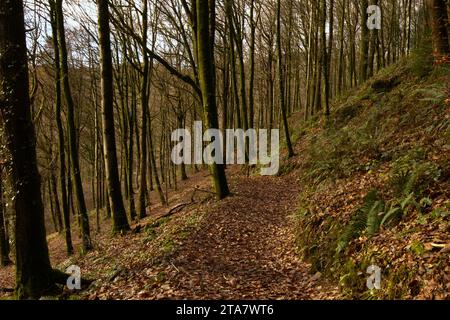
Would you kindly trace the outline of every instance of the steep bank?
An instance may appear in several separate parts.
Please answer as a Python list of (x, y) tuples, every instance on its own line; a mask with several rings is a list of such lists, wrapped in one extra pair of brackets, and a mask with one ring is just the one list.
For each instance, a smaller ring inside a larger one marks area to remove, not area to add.
[[(313, 264), (313, 272), (319, 271), (338, 282), (344, 297), (372, 299), (380, 298), (395, 299), (450, 299), (450, 232), (450, 87), (448, 66), (426, 67), (423, 54), (417, 53), (411, 58), (382, 71), (361, 87), (338, 99), (329, 123), (317, 119), (298, 125), (301, 121), (293, 121), (298, 144), (297, 153), (302, 156), (283, 165), (283, 172), (297, 171), (304, 189), (295, 221), (297, 228), (297, 244), (301, 255)], [(367, 285), (367, 268), (372, 265), (381, 268), (381, 290), (368, 290)]]

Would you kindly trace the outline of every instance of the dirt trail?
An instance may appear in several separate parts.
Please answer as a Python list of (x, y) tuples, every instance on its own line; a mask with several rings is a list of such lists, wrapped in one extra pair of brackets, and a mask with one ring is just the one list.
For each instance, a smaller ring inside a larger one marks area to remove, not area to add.
[(289, 217), (295, 211), (300, 190), (297, 182), (293, 176), (279, 178), (273, 177), (243, 177), (232, 179), (232, 187), (233, 196), (220, 203), (206, 216), (199, 231), (191, 235), (171, 259), (173, 275), (165, 284), (157, 298), (183, 297), (185, 299), (327, 299), (337, 295), (337, 288), (324, 283), (321, 279), (308, 273), (308, 265), (301, 261), (296, 253)]
[[(333, 299), (339, 296), (337, 288), (327, 283), (319, 276), (309, 274), (309, 265), (301, 260), (295, 250), (292, 222), (289, 217), (296, 211), (300, 189), (295, 173), (282, 177), (248, 177), (240, 175), (233, 168), (228, 173), (233, 195), (221, 202), (211, 200), (196, 209), (205, 212), (198, 229), (189, 233), (171, 253), (158, 257), (152, 253), (161, 249), (158, 245), (146, 242), (147, 233), (143, 232), (110, 238), (108, 223), (102, 227), (102, 233), (95, 235), (96, 250), (83, 257), (66, 260), (63, 239), (57, 235), (48, 239), (53, 265), (77, 264), (89, 275), (98, 280), (91, 288), (81, 294), (81, 299), (229, 299), (233, 300), (244, 299), (250, 300), (259, 299)], [(182, 203), (191, 197), (193, 188), (210, 189), (210, 179), (205, 172), (200, 172), (181, 184), (178, 192), (171, 193), (171, 205)], [(13, 267), (2, 270), (1, 277), (8, 287), (13, 286)], [(150, 210), (152, 216), (140, 223), (144, 225), (169, 209), (155, 205)], [(187, 210), (176, 214), (165, 228), (176, 226), (183, 217), (190, 215)]]

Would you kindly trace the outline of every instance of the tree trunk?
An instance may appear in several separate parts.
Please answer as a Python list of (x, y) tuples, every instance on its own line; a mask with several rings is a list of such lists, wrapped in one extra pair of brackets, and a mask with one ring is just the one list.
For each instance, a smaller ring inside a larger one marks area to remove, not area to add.
[(0, 166), (0, 266), (6, 266), (10, 264), (8, 239), (6, 232), (6, 223), (4, 207), (3, 202), (4, 197), (3, 196), (3, 187), (2, 183), (3, 179), (3, 170)]
[[(375, 54), (379, 52), (378, 47), (378, 30), (376, 29), (372, 29), (374, 30), (370, 30), (370, 42), (368, 58), (368, 68), (367, 73), (368, 71), (368, 77), (372, 77), (374, 74), (374, 70)], [(371, 0), (371, 5), (375, 5), (377, 6), (379, 5), (378, 0)]]
[[(51, 182), (50, 179), (47, 179), (46, 183), (43, 183), (42, 192), (42, 197), (45, 203), (46, 195), (46, 190), (45, 185), (47, 185), (48, 195), (48, 200), (50, 207), (50, 214), (52, 221), (55, 233), (59, 233), (59, 228), (55, 214), (54, 207), (54, 202), (52, 198)], [(44, 208), (44, 213), (45, 211), (45, 206)]]
[[(154, 148), (153, 143), (152, 132), (151, 119), (149, 119), (148, 121), (149, 127), (148, 126), (149, 133), (148, 138), (149, 162), (149, 166), (152, 167), (148, 170), (152, 172), (152, 175), (155, 182), (156, 187), (160, 200), (162, 206), (166, 206), (167, 202), (162, 189), (156, 165), (156, 162)], [(160, 166), (161, 172), (161, 176), (164, 180), (163, 166), (162, 165)], [(160, 158), (161, 162), (163, 160), (161, 156)], [(167, 185), (167, 181), (165, 181), (166, 183)]]
[(361, 33), (360, 56), (360, 78), (361, 82), (365, 82), (367, 79), (369, 59), (369, 30), (367, 26), (368, 15), (367, 12), (368, 4), (368, 0), (361, 0), (361, 8), (360, 6), (361, 14)]
[(288, 156), (290, 157), (294, 156), (294, 151), (292, 146), (290, 134), (288, 124), (286, 108), (285, 102), (284, 85), (283, 70), (282, 59), (281, 36), (281, 0), (277, 0), (277, 48), (278, 70), (279, 88), (280, 102), (280, 106), (285, 134), (286, 144), (288, 151)]
[(147, 163), (148, 159), (147, 144), (148, 98), (148, 91), (149, 63), (149, 58), (145, 47), (148, 39), (147, 32), (147, 21), (148, 23), (147, 14), (148, 9), (147, 5), (147, 1), (143, 1), (143, 45), (142, 49), (143, 53), (143, 69), (141, 89), (141, 116), (142, 124), (140, 146), (140, 153), (141, 157), (140, 162), (140, 177), (138, 201), (138, 219), (142, 219), (146, 217), (146, 210), (147, 204), (146, 200), (147, 190)]
[(45, 230), (43, 205), (41, 195), (41, 179), (37, 166), (36, 141), (34, 128), (31, 117), (30, 101), (28, 89), (29, 80), (26, 42), (25, 37), (24, 17), (22, 0), (0, 1), (0, 82), (2, 95), (0, 97), (0, 118), (4, 127), (6, 146), (10, 157), (9, 170), (11, 176), (12, 190), (15, 195), (13, 206), (16, 218), (16, 290), (19, 298), (38, 298), (53, 285), (52, 274), (53, 272), (50, 263)]
[(95, 185), (94, 190), (95, 190), (94, 194), (95, 202), (95, 212), (97, 233), (100, 233), (101, 229), (100, 222), (100, 209), (101, 205), (100, 196), (100, 168), (99, 161), (100, 163), (99, 154), (100, 145), (99, 128), (99, 123), (98, 108), (95, 108), (94, 115), (94, 128), (95, 132), (94, 137), (94, 165)]
[(61, 73), (60, 68), (60, 57), (58, 37), (56, 14), (56, 4), (54, 0), (50, 0), (51, 15), (51, 21), (53, 38), (53, 42), (55, 65), (55, 81), (56, 103), (55, 117), (57, 125), (58, 139), (59, 165), (59, 178), (61, 194), (63, 220), (64, 222), (64, 230), (67, 254), (71, 256), (74, 252), (71, 233), (70, 214), (69, 202), (66, 183), (66, 161), (65, 152), (64, 131), (61, 118), (62, 98), (62, 94), (60, 77)]
[(342, 0), (342, 9), (340, 22), (339, 37), (340, 44), (339, 49), (339, 57), (338, 78), (338, 92), (339, 94), (343, 91), (345, 87), (344, 76), (344, 33), (345, 27), (346, 5), (346, 0)]
[(450, 53), (448, 38), (448, 23), (447, 4), (446, 0), (428, 0), (430, 8), (431, 14), (431, 19), (433, 46), (433, 52), (436, 59), (438, 61), (448, 56)]
[[(325, 114), (328, 119), (330, 115), (330, 66), (331, 50), (331, 46), (327, 49), (326, 25), (327, 9), (327, 5), (326, 0), (322, 0), (321, 25), (322, 46), (323, 50), (322, 55), (322, 62), (324, 78), (325, 92)], [(330, 15), (330, 31), (333, 32), (332, 25), (332, 20), (331, 22), (332, 17)], [(329, 35), (331, 40), (333, 38)], [(329, 11), (332, 12), (332, 10)]]
[(55, 175), (53, 167), (51, 170), (52, 170), (50, 174), (50, 180), (51, 184), (49, 190), (50, 191), (49, 196), (53, 198), (54, 200), (54, 211), (56, 220), (58, 227), (58, 233), (60, 233), (63, 231), (64, 227), (63, 221), (61, 213), (58, 191), (57, 184), (56, 176)]
[[(203, 106), (207, 128), (214, 129), (219, 129), (218, 117), (216, 101), (215, 65), (214, 58), (214, 42), (211, 41), (213, 30), (209, 28), (214, 25), (215, 14), (209, 14), (214, 11), (214, 1), (204, 0), (197, 0), (196, 8), (197, 22), (197, 36), (199, 68), (199, 77), (201, 90), (202, 94)], [(230, 193), (228, 186), (224, 165), (218, 164), (211, 164), (210, 168), (218, 200), (227, 197)]]
[(61, 68), (61, 80), (63, 85), (67, 108), (67, 114), (69, 141), (69, 149), (71, 161), (71, 169), (73, 178), (78, 209), (80, 217), (83, 248), (84, 252), (91, 250), (92, 248), (90, 233), (89, 219), (87, 211), (82, 183), (77, 142), (75, 122), (74, 105), (70, 86), (68, 70), (67, 50), (65, 34), (63, 10), (62, 7), (62, 0), (56, 0), (56, 11), (58, 34), (60, 56)]
[(250, 42), (250, 70), (249, 93), (249, 128), (254, 128), (255, 115), (254, 108), (254, 104), (255, 96), (254, 98), (255, 63), (255, 53), (256, 23), (254, 20), (255, 0), (251, 0), (250, 19), (250, 27), (251, 31)]
[(108, 0), (97, 0), (98, 12), (99, 38), (101, 61), (101, 71), (102, 77), (101, 81), (102, 97), (103, 136), (104, 147), (105, 165), (109, 195), (109, 199), (112, 211), (113, 223), (113, 233), (121, 233), (130, 230), (123, 201), (119, 177), (116, 144), (114, 122), (113, 95), (114, 95), (113, 80), (111, 43), (110, 39), (109, 10)]

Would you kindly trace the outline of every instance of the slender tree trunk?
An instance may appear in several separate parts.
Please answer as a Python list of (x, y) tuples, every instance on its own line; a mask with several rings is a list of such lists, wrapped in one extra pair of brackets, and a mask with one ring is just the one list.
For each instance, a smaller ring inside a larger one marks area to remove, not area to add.
[(279, 88), (280, 102), (280, 106), (285, 134), (286, 144), (288, 151), (288, 156), (290, 157), (294, 156), (294, 151), (292, 146), (290, 134), (288, 124), (286, 108), (285, 102), (284, 87), (283, 70), (282, 59), (281, 36), (281, 0), (277, 0), (277, 50), (278, 68)]
[(251, 0), (250, 19), (250, 27), (251, 31), (250, 40), (250, 70), (249, 93), (249, 128), (254, 128), (255, 115), (254, 106), (255, 98), (254, 94), (255, 78), (255, 55), (256, 27), (256, 23), (254, 20), (255, 0)]
[(245, 69), (243, 45), (243, 36), (240, 32), (235, 34), (238, 35), (235, 37), (236, 45), (238, 52), (239, 71), (240, 75), (240, 96), (242, 108), (241, 107), (242, 114), (242, 118), (241, 116), (244, 131), (247, 131), (249, 127), (249, 117), (247, 107), (246, 81)]
[[(229, 121), (228, 120), (229, 105), (230, 89), (230, 56), (228, 48), (228, 37), (229, 29), (227, 20), (225, 20), (225, 31), (223, 35), (224, 58), (223, 63), (222, 92), (222, 116), (221, 118), (222, 122), (221, 127), (222, 125), (222, 133), (225, 137), (226, 129), (227, 131)], [(226, 147), (224, 144), (223, 151), (224, 159), (226, 159)]]
[[(184, 129), (185, 127), (185, 116), (183, 112), (181, 104), (182, 104), (182, 101), (180, 96), (178, 100), (177, 111), (177, 128)], [(186, 166), (184, 162), (180, 165), (180, 177), (182, 181), (188, 180), (188, 177), (186, 171)], [(181, 92), (178, 92), (179, 95), (181, 95)], [(226, 100), (226, 99), (227, 98), (223, 99)]]
[(99, 128), (100, 124), (99, 123), (98, 110), (99, 109), (95, 108), (94, 121), (94, 128), (95, 132), (94, 137), (95, 141), (94, 152), (94, 163), (95, 185), (95, 192), (94, 196), (96, 200), (95, 201), (96, 225), (97, 229), (97, 233), (99, 233), (101, 229), (100, 224), (100, 210), (101, 206), (100, 195), (100, 178), (101, 180), (100, 172), (100, 168), (99, 161), (100, 163), (99, 154), (100, 145)]
[(101, 79), (102, 97), (103, 137), (106, 175), (109, 194), (109, 201), (112, 209), (113, 225), (113, 233), (121, 233), (130, 229), (127, 219), (127, 215), (124, 206), (119, 177), (116, 144), (114, 122), (113, 95), (114, 95), (113, 81), (112, 58), (109, 21), (109, 9), (108, 0), (97, 0), (98, 12), (99, 38), (100, 48), (102, 81)]
[(0, 166), (0, 266), (8, 266), (11, 262), (9, 258), (9, 251), (8, 238), (6, 232), (6, 223), (4, 206), (3, 201), (4, 198), (3, 193), (3, 170)]
[[(129, 172), (128, 173), (129, 177), (128, 186), (127, 185), (129, 196), (129, 207), (130, 217), (133, 222), (136, 219), (137, 215), (135, 204), (135, 193), (133, 185), (133, 181), (134, 149), (134, 121), (136, 121), (136, 114), (135, 105), (132, 103), (129, 119), (130, 135), (130, 140), (128, 145), (129, 151), (129, 163), (128, 168)], [(128, 80), (127, 83), (128, 85)]]
[(411, 41), (412, 23), (412, 5), (414, 0), (409, 0), (408, 13), (408, 25), (407, 44), (407, 53), (410, 54), (411, 46)]
[(312, 41), (312, 34), (313, 16), (312, 7), (309, 13), (310, 17), (308, 25), (308, 38), (307, 57), (306, 86), (306, 101), (304, 118), (305, 122), (308, 119), (309, 115), (309, 108), (311, 107), (312, 103), (311, 94), (312, 88), (311, 84), (312, 70), (312, 48), (313, 50)]
[[(327, 6), (326, 0), (322, 0), (321, 24), (322, 42), (322, 46), (323, 50), (322, 55), (322, 63), (324, 76), (325, 94), (325, 114), (328, 119), (330, 115), (330, 68), (331, 48), (327, 48), (326, 28)], [(330, 29), (332, 32), (332, 21), (330, 21)]]
[(148, 10), (147, 1), (143, 1), (143, 42), (144, 44), (142, 48), (143, 54), (143, 69), (141, 89), (141, 116), (142, 124), (140, 146), (140, 153), (141, 157), (140, 162), (140, 177), (138, 201), (138, 219), (142, 219), (146, 217), (146, 211), (147, 205), (146, 201), (147, 189), (147, 163), (148, 159), (147, 144), (148, 110), (148, 89), (149, 67), (149, 58), (145, 47), (148, 39), (148, 16), (147, 18)]
[(67, 116), (69, 135), (69, 146), (72, 172), (78, 209), (80, 217), (82, 237), (83, 249), (85, 252), (91, 250), (92, 248), (90, 233), (89, 219), (87, 211), (82, 183), (77, 142), (75, 122), (74, 105), (70, 86), (68, 70), (67, 50), (65, 34), (63, 10), (62, 7), (62, 0), (56, 0), (56, 11), (58, 34), (60, 56), (61, 68), (61, 79), (63, 86), (67, 109)]
[(67, 254), (71, 256), (74, 252), (72, 241), (71, 230), (70, 215), (69, 200), (67, 192), (66, 177), (66, 164), (64, 131), (61, 117), (62, 101), (62, 97), (61, 82), (60, 78), (61, 74), (60, 65), (60, 57), (58, 37), (56, 13), (56, 4), (54, 0), (50, 0), (52, 32), (53, 43), (55, 64), (55, 81), (56, 103), (55, 117), (57, 126), (58, 138), (59, 166), (59, 178), (61, 195), (63, 222), (64, 220), (64, 233), (65, 237)]
[(58, 229), (57, 231), (60, 233), (64, 230), (64, 226), (62, 217), (61, 212), (59, 198), (57, 184), (56, 176), (53, 170), (54, 170), (52, 167), (52, 171), (50, 174), (50, 180), (51, 184), (50, 187), (51, 193), (48, 195), (54, 199), (54, 209), (56, 221), (57, 221)]
[(236, 111), (236, 120), (235, 127), (241, 128), (243, 123), (241, 118), (241, 114), (240, 107), (241, 105), (238, 88), (236, 66), (236, 48), (235, 44), (237, 43), (236, 38), (236, 32), (233, 19), (233, 0), (226, 0), (225, 4), (225, 8), (227, 20), (229, 28), (230, 53), (231, 65), (232, 87), (232, 91), (234, 99), (234, 107)]
[(338, 92), (341, 93), (345, 87), (344, 78), (344, 33), (345, 27), (346, 5), (346, 0), (342, 0), (342, 9), (340, 23), (339, 39), (340, 43), (339, 50), (339, 59), (338, 80)]
[[(133, 179), (134, 165), (134, 142), (136, 115), (136, 108), (134, 88), (134, 81), (131, 81), (132, 77), (129, 70), (129, 64), (125, 63), (123, 68), (125, 91), (125, 95), (127, 112), (127, 119), (129, 131), (129, 141), (124, 141), (124, 147), (128, 149), (127, 167), (128, 171), (128, 179), (126, 187), (128, 191), (129, 199), (129, 213), (131, 221), (136, 221), (137, 215), (135, 204), (135, 196)], [(123, 49), (123, 53), (125, 56), (125, 60), (127, 60), (129, 54), (127, 49), (127, 45), (124, 40)], [(131, 104), (129, 98), (130, 90), (131, 92)]]
[[(160, 199), (161, 205), (166, 206), (167, 202), (162, 189), (156, 165), (155, 152), (153, 144), (151, 121), (150, 118), (148, 122), (149, 124), (149, 133), (148, 138), (149, 148), (149, 162), (150, 170), (152, 173), (153, 178), (155, 182), (156, 188), (157, 191)], [(163, 165), (160, 165), (162, 179), (164, 179)], [(160, 160), (163, 161), (163, 157), (161, 155)], [(169, 181), (165, 181), (166, 185)]]
[(361, 0), (361, 33), (360, 56), (360, 76), (361, 82), (366, 82), (368, 73), (369, 55), (369, 30), (367, 26), (368, 15), (367, 12), (368, 4), (368, 0)]
[[(46, 183), (48, 192), (48, 200), (50, 207), (50, 213), (55, 233), (59, 233), (59, 228), (55, 214), (54, 207), (54, 202), (52, 198), (52, 192), (51, 183), (50, 179), (47, 179)], [(45, 202), (46, 197), (46, 193), (45, 182), (43, 185), (42, 193), (42, 197), (44, 200)], [(45, 211), (45, 206), (44, 208), (44, 213)]]
[[(368, 52), (367, 75), (368, 79), (369, 78), (373, 76), (374, 66), (374, 61), (376, 49), (375, 46), (375, 30), (370, 30), (368, 31), (369, 35), (369, 39), (368, 46), (369, 47)], [(372, 0), (370, 0), (370, 5), (374, 4)]]

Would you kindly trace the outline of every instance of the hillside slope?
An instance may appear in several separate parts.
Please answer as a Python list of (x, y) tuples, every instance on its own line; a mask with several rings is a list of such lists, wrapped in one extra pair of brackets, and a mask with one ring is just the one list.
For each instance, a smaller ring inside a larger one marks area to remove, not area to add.
[[(283, 172), (298, 171), (303, 188), (299, 209), (295, 218), (297, 229), (297, 244), (301, 255), (312, 263), (313, 272), (322, 272), (340, 284), (343, 297), (370, 299), (450, 299), (450, 87), (448, 66), (425, 68), (422, 54), (418, 53), (411, 58), (382, 71), (367, 83), (337, 100), (329, 123), (315, 119), (306, 124), (293, 120), (298, 144), (298, 157), (284, 164)], [(367, 290), (368, 266), (381, 267), (381, 290)]]

